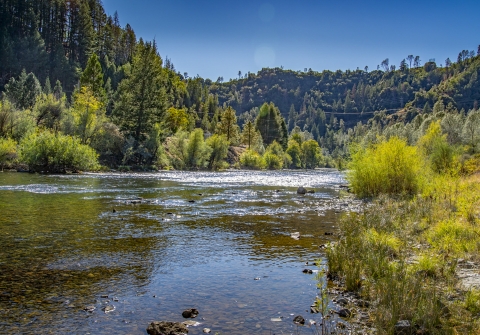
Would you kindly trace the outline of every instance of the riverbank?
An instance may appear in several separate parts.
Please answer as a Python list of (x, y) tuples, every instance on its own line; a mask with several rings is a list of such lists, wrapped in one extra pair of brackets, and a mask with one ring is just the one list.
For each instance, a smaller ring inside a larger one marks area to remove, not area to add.
[(444, 176), (438, 177), (422, 195), (412, 198), (381, 197), (364, 207), (360, 213), (351, 213), (340, 220), (340, 237), (327, 250), (329, 289), (330, 297), (351, 312), (350, 322), (353, 326), (366, 327), (376, 334), (477, 334), (480, 329), (480, 255), (480, 174), (463, 178)]

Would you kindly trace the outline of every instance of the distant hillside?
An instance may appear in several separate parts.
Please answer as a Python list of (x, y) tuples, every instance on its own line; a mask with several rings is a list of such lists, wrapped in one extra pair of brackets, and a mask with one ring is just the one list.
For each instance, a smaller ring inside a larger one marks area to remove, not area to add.
[(303, 128), (309, 129), (321, 119), (328, 120), (332, 114), (351, 126), (360, 121), (369, 119), (377, 111), (385, 110), (392, 114), (407, 107), (409, 118), (426, 108), (428, 112), (439, 98), (447, 105), (451, 102), (456, 108), (468, 110), (475, 107), (480, 98), (480, 83), (478, 79), (480, 63), (480, 56), (461, 57), (461, 52), (457, 63), (448, 63), (449, 67), (439, 67), (433, 62), (427, 62), (424, 66), (409, 67), (405, 60), (398, 70), (386, 62), (384, 70), (367, 71), (363, 70), (349, 71), (304, 72), (279, 69), (263, 69), (256, 74), (248, 73), (244, 78), (224, 83), (218, 82), (207, 82), (210, 92), (218, 95), (219, 103), (232, 106), (240, 114), (247, 112), (265, 102), (274, 102), (279, 108), (282, 114), (289, 122), (290, 129), (296, 124)]

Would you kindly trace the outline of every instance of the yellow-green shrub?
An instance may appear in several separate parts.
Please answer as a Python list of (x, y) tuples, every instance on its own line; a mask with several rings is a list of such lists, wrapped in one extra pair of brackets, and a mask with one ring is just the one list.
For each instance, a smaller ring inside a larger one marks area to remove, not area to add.
[(361, 149), (352, 154), (352, 161), (350, 165), (350, 171), (347, 175), (348, 180), (353, 190), (358, 196), (363, 197), (376, 196), (380, 194), (414, 194), (418, 192), (421, 187), (421, 177), (422, 161), (419, 156), (416, 148), (408, 145), (404, 140), (394, 137), (366, 149)]
[(240, 163), (242, 167), (252, 169), (263, 169), (265, 166), (265, 162), (261, 155), (255, 151), (251, 150), (246, 150), (240, 157)]
[(38, 171), (59, 173), (69, 170), (77, 171), (80, 170), (94, 170), (98, 169), (97, 154), (94, 149), (86, 145), (81, 144), (80, 139), (60, 134), (55, 134), (49, 131), (44, 131), (39, 133), (34, 133), (23, 139), (20, 145), (20, 154), (21, 160), (27, 164), (32, 171)]

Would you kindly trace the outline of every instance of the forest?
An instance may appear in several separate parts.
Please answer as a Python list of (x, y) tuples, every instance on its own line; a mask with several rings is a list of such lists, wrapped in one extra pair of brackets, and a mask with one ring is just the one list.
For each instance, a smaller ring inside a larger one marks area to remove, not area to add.
[(344, 168), (355, 145), (370, 143), (394, 136), (402, 138), (413, 145), (425, 134), (430, 124), (438, 121), (456, 155), (464, 162), (479, 153), (480, 123), (478, 104), (480, 97), (480, 45), (477, 51), (462, 50), (455, 62), (448, 59), (438, 67), (434, 60), (423, 63), (419, 56), (409, 55), (397, 66), (385, 59), (374, 70), (364, 69), (315, 72), (311, 69), (296, 71), (267, 67), (256, 73), (247, 73), (227, 82), (220, 77), (215, 81), (178, 72), (170, 59), (160, 57), (158, 42), (139, 39), (130, 25), (121, 26), (119, 14), (107, 15), (100, 0), (44, 0), (4, 0), (0, 6), (0, 166), (24, 166), (31, 171), (58, 172), (106, 169), (222, 169), (230, 167), (264, 169), (332, 167)]

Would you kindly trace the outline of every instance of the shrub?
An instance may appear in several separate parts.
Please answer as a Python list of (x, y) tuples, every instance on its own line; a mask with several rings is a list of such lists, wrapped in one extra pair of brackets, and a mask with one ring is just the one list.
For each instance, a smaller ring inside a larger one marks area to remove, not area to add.
[(363, 197), (376, 196), (380, 194), (415, 194), (419, 191), (421, 184), (421, 170), (422, 162), (415, 147), (408, 146), (404, 140), (393, 137), (385, 141), (366, 149), (361, 149), (352, 154), (352, 160), (347, 178), (350, 183), (353, 190), (358, 196)]
[(207, 139), (206, 144), (212, 149), (210, 156), (208, 164), (210, 169), (216, 170), (228, 167), (228, 163), (225, 162), (225, 158), (227, 157), (228, 152), (229, 142), (225, 135), (220, 135), (216, 134)]
[(185, 162), (187, 167), (194, 168), (202, 168), (206, 166), (211, 153), (212, 149), (205, 144), (203, 130), (199, 128), (197, 128), (190, 134), (189, 139), (186, 145), (186, 157)]
[(0, 138), (0, 166), (3, 171), (4, 164), (10, 160), (14, 159), (16, 156), (16, 145), (17, 145), (15, 141), (11, 139), (6, 139)]
[(271, 152), (266, 152), (263, 157), (264, 161), (265, 161), (265, 165), (267, 169), (274, 170), (282, 169), (283, 165), (283, 161), (281, 157)]
[(99, 168), (96, 151), (87, 145), (82, 145), (79, 139), (69, 136), (59, 134), (55, 134), (48, 131), (32, 134), (24, 139), (20, 144), (20, 156), (22, 161), (26, 163), (31, 171), (38, 171), (58, 173), (64, 173), (68, 170), (76, 171), (83, 170), (95, 170)]
[(252, 150), (246, 150), (240, 157), (240, 164), (243, 168), (254, 169), (263, 169), (265, 166), (265, 162), (263, 158), (256, 152)]
[(308, 169), (314, 169), (318, 166), (319, 166), (322, 160), (322, 156), (320, 148), (317, 141), (313, 140), (304, 141), (301, 146), (303, 158), (303, 165)]

